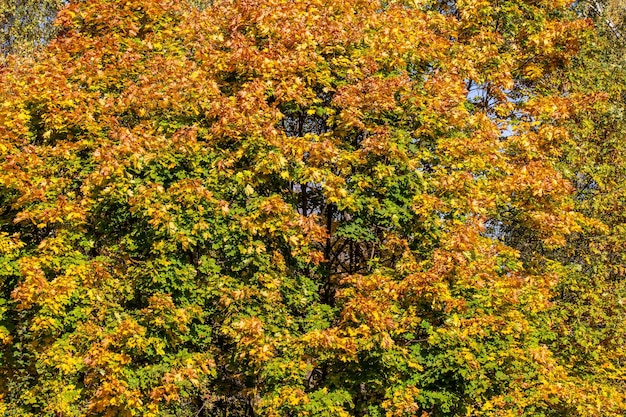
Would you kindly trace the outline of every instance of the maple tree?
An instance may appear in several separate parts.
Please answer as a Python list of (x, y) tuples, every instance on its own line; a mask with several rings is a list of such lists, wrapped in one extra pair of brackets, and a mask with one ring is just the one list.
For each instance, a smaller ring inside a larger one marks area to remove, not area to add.
[[(595, 39), (592, 21), (576, 18), (567, 1), (405, 1), (249, 0), (204, 2), (203, 7), (173, 0), (88, 0), (72, 2), (58, 14), (58, 36), (33, 56), (10, 55), (0, 73), (0, 412), (20, 416), (142, 415), (389, 416), (622, 416), (626, 408), (620, 346), (596, 339), (624, 333), (617, 319), (607, 329), (594, 313), (622, 301), (620, 293), (582, 292), (596, 276), (577, 259), (592, 232), (622, 225), (586, 208), (587, 202), (609, 203), (587, 198), (575, 178), (594, 164), (576, 159), (574, 149), (600, 141), (579, 117), (596, 108), (607, 109), (593, 126), (608, 121), (607, 92), (599, 85), (564, 88), (563, 74), (574, 77)], [(597, 248), (600, 254), (619, 254), (618, 246)]]

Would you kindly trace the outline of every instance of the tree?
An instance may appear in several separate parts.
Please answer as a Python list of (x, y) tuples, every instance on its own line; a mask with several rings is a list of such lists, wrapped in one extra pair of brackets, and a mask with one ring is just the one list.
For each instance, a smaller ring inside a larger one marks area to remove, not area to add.
[(624, 93), (626, 85), (624, 58), (626, 47), (622, 34), (624, 30), (624, 8), (616, 1), (584, 1), (577, 4), (576, 12), (592, 20), (597, 29), (584, 43), (581, 53), (565, 67), (541, 81), (542, 87), (558, 91), (563, 95), (583, 97), (585, 105), (568, 109), (567, 128), (572, 139), (558, 160), (561, 170), (575, 187), (575, 209), (596, 223), (596, 227), (585, 232), (569, 235), (566, 246), (546, 255), (569, 268), (557, 287), (558, 296), (554, 300), (554, 312), (550, 318), (554, 327), (559, 329), (555, 347), (573, 372), (598, 384), (613, 384), (623, 378), (624, 370), (625, 345), (623, 323), (626, 318), (624, 268), (625, 260), (624, 253), (626, 220), (623, 209), (626, 172), (624, 161), (625, 144)]
[(576, 120), (564, 110), (584, 108), (584, 98), (545, 87), (542, 82), (574, 60), (592, 29), (587, 21), (572, 18), (566, 1), (509, 1), (416, 2), (406, 1), (215, 1), (200, 9), (172, 0), (90, 0), (71, 3), (58, 17), (59, 36), (33, 58), (12, 56), (0, 75), (0, 207), (1, 341), (0, 393), (6, 415), (160, 415), (463, 416), (620, 416), (625, 411), (624, 387), (610, 379), (584, 376), (557, 350), (570, 340), (552, 321), (560, 283), (575, 276), (555, 255), (572, 235), (598, 224), (575, 209), (574, 187), (560, 164)]
[(67, 3), (63, 0), (4, 0), (0, 5), (0, 55), (3, 59), (10, 53), (25, 53), (46, 42), (53, 37), (55, 33), (53, 25), (54, 18), (62, 5)]

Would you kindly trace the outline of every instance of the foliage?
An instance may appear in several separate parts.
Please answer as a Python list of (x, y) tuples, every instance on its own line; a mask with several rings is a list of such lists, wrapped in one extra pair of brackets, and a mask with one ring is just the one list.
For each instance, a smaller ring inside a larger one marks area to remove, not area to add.
[(569, 65), (542, 81), (542, 86), (589, 98), (584, 105), (569, 110), (568, 130), (574, 140), (564, 150), (560, 163), (562, 170), (575, 187), (575, 209), (599, 224), (595, 228), (569, 236), (567, 245), (550, 255), (569, 268), (559, 284), (552, 321), (559, 332), (555, 349), (568, 363), (572, 371), (597, 383), (623, 382), (626, 335), (624, 330), (626, 286), (625, 273), (626, 218), (624, 214), (624, 195), (626, 175), (624, 135), (626, 131), (624, 96), (626, 84), (626, 43), (624, 37), (624, 9), (620, 2), (594, 0), (577, 3), (577, 12), (594, 20), (597, 30), (584, 45), (582, 51)]
[(277, 416), (622, 416), (626, 407), (619, 347), (595, 349), (596, 337), (623, 333), (621, 323), (611, 322), (613, 334), (565, 315), (621, 303), (621, 294), (585, 293), (596, 281), (567, 254), (574, 238), (607, 222), (582, 209), (567, 160), (578, 137), (579, 114), (604, 100), (599, 91), (560, 90), (554, 79), (572, 69), (594, 35), (589, 21), (573, 19), (567, 1), (407, 1), (249, 0), (208, 2), (199, 8), (174, 0), (88, 0), (73, 2), (58, 15), (59, 36), (33, 58), (12, 56), (0, 74), (0, 273), (2, 277), (0, 298), (0, 405), (7, 416), (254, 415)]
[(67, 2), (63, 0), (3, 0), (0, 4), (0, 60), (10, 53), (27, 53), (37, 46), (44, 44), (55, 35), (53, 23), (56, 12)]

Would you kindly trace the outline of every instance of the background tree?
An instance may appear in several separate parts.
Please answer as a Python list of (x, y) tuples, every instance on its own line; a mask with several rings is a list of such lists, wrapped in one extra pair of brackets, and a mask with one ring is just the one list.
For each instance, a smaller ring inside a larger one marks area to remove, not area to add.
[(36, 47), (44, 44), (52, 38), (56, 33), (53, 22), (58, 10), (68, 1), (62, 0), (3, 0), (0, 4), (0, 59), (4, 58), (11, 53), (24, 53), (32, 50)]
[(576, 188), (575, 208), (587, 217), (596, 221), (598, 225), (585, 233), (571, 234), (565, 247), (547, 255), (567, 266), (568, 270), (558, 287), (559, 296), (555, 300), (555, 310), (551, 319), (559, 332), (557, 349), (569, 363), (571, 368), (582, 377), (623, 386), (625, 345), (623, 323), (626, 318), (624, 303), (626, 292), (624, 277), (626, 261), (624, 199), (626, 168), (624, 164), (626, 128), (624, 114), (626, 80), (625, 63), (626, 43), (623, 37), (625, 9), (621, 1), (585, 1), (577, 3), (575, 11), (595, 22), (596, 31), (587, 40), (580, 55), (574, 58), (567, 67), (542, 81), (542, 87), (557, 90), (565, 97), (577, 96), (585, 98), (586, 104), (578, 109), (568, 109), (567, 129), (571, 132), (571, 140), (559, 160), (562, 170)]
[[(606, 372), (594, 355), (570, 357), (562, 349), (572, 347), (572, 321), (557, 318), (555, 306), (564, 306), (563, 283), (584, 282), (565, 256), (568, 240), (600, 223), (576, 210), (575, 189), (563, 165), (582, 110), (595, 100), (553, 88), (546, 80), (566, 71), (592, 31), (588, 21), (573, 19), (566, 1), (373, 2), (369, 1), (216, 1), (201, 9), (174, 0), (90, 0), (73, 3), (58, 15), (59, 36), (33, 58), (12, 56), (0, 75), (0, 207), (1, 341), (0, 396), (7, 415), (148, 415), (475, 416), (623, 416), (624, 388), (613, 375), (585, 374), (583, 370)], [(619, 358), (613, 355), (605, 363), (614, 367)]]

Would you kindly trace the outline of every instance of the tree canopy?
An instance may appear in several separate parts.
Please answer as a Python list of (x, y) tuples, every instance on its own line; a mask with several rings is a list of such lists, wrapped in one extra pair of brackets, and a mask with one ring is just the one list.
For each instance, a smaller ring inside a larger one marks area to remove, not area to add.
[(622, 416), (626, 413), (624, 275), (624, 70), (618, 66), (619, 18), (576, 9), (564, 0), (387, 0), (215, 0), (201, 5), (173, 0), (74, 0), (58, 13), (55, 38), (33, 54), (9, 54), (0, 73), (0, 413), (10, 416), (521, 416)]

